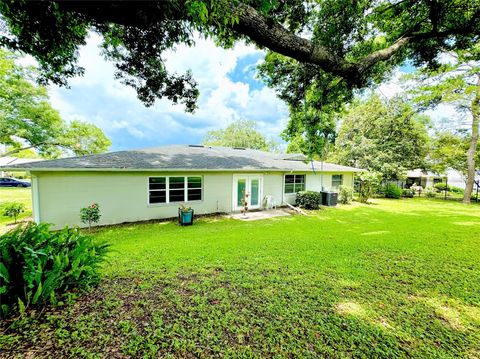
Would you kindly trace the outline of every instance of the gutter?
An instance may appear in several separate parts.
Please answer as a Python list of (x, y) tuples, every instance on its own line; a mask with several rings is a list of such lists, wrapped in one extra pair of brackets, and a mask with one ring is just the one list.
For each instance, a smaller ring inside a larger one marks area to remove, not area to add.
[[(231, 169), (210, 169), (202, 168), (204, 169), (181, 168), (144, 168), (140, 169), (124, 168), (38, 168), (26, 167), (24, 168), (3, 166), (5, 167), (0, 167), (0, 171), (16, 171), (39, 172), (237, 172), (241, 173), (250, 172), (296, 172), (315, 172), (310, 169), (306, 168), (304, 169), (267, 168), (253, 168)], [(353, 173), (366, 172), (366, 170), (360, 169), (335, 169), (337, 170), (319, 171), (327, 173), (332, 172), (349, 172)]]

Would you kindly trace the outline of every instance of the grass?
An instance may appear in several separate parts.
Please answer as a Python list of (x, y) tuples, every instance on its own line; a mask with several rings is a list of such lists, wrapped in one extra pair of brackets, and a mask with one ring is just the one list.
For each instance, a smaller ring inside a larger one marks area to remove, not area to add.
[(0, 188), (0, 234), (5, 231), (12, 227), (13, 223), (13, 219), (2, 215), (5, 204), (12, 202), (20, 202), (24, 204), (26, 208), (25, 212), (21, 214), (17, 220), (19, 222), (27, 220), (32, 217), (31, 194), (31, 188)]
[(399, 200), (377, 200), (371, 205), (356, 204), (312, 212), (310, 216), (283, 217), (253, 222), (243, 222), (220, 218), (203, 218), (190, 227), (179, 227), (170, 222), (128, 225), (99, 229), (94, 235), (100, 240), (109, 240), (113, 245), (108, 264), (103, 267), (104, 279), (98, 288), (61, 308), (54, 308), (4, 325), (0, 339), (0, 356), (79, 357), (289, 357), (436, 357), (441, 358), (480, 357), (480, 264), (478, 253), (480, 242), (480, 206), (431, 199), (416, 198)]

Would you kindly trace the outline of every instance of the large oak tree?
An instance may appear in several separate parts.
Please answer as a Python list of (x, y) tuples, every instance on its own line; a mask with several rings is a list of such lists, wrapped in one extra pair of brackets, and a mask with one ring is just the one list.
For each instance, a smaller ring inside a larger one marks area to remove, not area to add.
[(480, 0), (237, 0), (121, 1), (34, 1), (0, 0), (0, 12), (8, 30), (1, 38), (3, 45), (29, 53), (38, 60), (43, 70), (43, 80), (65, 85), (70, 77), (82, 74), (83, 69), (78, 66), (78, 49), (84, 42), (90, 29), (103, 36), (103, 52), (105, 57), (115, 63), (117, 70), (116, 77), (136, 90), (139, 98), (147, 105), (152, 105), (157, 98), (165, 97), (176, 103), (183, 103), (187, 111), (195, 110), (198, 88), (190, 72), (179, 74), (169, 72), (163, 59), (165, 52), (179, 44), (193, 45), (195, 31), (214, 39), (221, 46), (228, 48), (241, 39), (267, 50), (267, 57), (260, 74), (290, 106), (293, 122), (288, 133), (301, 132), (309, 142), (331, 133), (333, 121), (330, 114), (341, 109), (343, 103), (350, 101), (355, 90), (364, 88), (383, 80), (398, 65), (409, 59), (416, 65), (435, 66), (437, 55), (445, 51), (463, 49), (478, 41), (480, 33)]

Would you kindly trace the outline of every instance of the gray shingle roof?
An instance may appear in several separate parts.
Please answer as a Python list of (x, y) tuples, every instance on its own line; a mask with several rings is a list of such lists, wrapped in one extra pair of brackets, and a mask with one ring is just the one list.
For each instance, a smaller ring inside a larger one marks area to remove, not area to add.
[(92, 170), (123, 170), (127, 171), (148, 170), (163, 170), (167, 171), (182, 170), (195, 170), (218, 171), (224, 170), (241, 171), (267, 170), (274, 171), (303, 171), (308, 172), (313, 170), (318, 171), (323, 167), (323, 172), (360, 172), (364, 170), (351, 167), (327, 163), (322, 164), (317, 161), (306, 163), (302, 161), (305, 157), (299, 154), (295, 155), (275, 154), (257, 150), (245, 149), (237, 149), (222, 147), (211, 147), (180, 145), (172, 145), (140, 150), (122, 151), (86, 156), (49, 160), (3, 167), (10, 170), (21, 169), (36, 171), (67, 170), (87, 171)]

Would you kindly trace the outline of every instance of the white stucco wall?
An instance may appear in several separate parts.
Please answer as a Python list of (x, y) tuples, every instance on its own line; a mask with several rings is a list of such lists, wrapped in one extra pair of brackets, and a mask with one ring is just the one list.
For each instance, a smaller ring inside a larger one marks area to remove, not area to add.
[[(80, 208), (84, 207), (94, 202), (99, 204), (102, 216), (99, 225), (163, 218), (176, 217), (180, 203), (162, 204), (148, 204), (148, 176), (175, 176), (202, 175), (203, 179), (203, 192), (202, 201), (187, 203), (194, 209), (196, 214), (203, 214), (221, 212), (230, 212), (232, 207), (233, 173), (201, 173), (120, 172), (33, 172), (33, 182), (32, 193), (34, 216), (35, 221), (39, 221), (53, 223), (57, 229), (66, 225), (73, 226), (82, 226), (79, 215)], [(283, 199), (293, 204), (296, 196), (284, 194), (284, 173), (262, 173), (263, 179), (263, 197), (271, 195), (280, 207)], [(320, 174), (306, 174), (306, 190), (321, 191), (321, 181)], [(343, 183), (347, 185), (353, 185), (353, 174), (344, 172)], [(331, 189), (331, 174), (324, 174), (323, 181), (325, 189)]]

